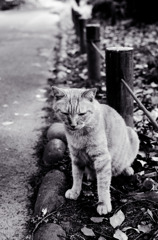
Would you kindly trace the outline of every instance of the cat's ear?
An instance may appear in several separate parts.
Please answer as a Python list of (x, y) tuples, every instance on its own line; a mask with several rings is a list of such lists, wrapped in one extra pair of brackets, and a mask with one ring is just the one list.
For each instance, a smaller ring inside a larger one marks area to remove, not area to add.
[(63, 90), (57, 87), (52, 87), (52, 96), (53, 96), (57, 99), (55, 100), (59, 100), (65, 96), (65, 94)]
[(82, 94), (81, 97), (86, 98), (90, 101), (92, 102), (94, 99), (96, 95), (97, 89), (96, 88), (92, 88), (92, 89), (85, 90)]

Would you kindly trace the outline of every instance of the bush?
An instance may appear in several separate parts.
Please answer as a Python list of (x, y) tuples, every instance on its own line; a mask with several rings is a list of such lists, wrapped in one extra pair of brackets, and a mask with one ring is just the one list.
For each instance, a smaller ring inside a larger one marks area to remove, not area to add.
[(125, 13), (126, 5), (124, 0), (114, 0), (116, 1), (110, 0), (97, 0), (93, 2), (92, 15), (92, 17), (96, 18), (100, 18), (106, 20), (111, 20), (111, 23), (114, 24), (115, 24), (117, 20), (120, 20), (125, 18)]
[(148, 24), (158, 21), (157, 6), (157, 0), (106, 0), (93, 0), (89, 1), (91, 2), (93, 6), (92, 11), (92, 16), (96, 18), (96, 17), (102, 19), (107, 20), (111, 19), (111, 23), (113, 24), (118, 20), (124, 19), (131, 18), (136, 22), (141, 23), (143, 22)]
[(152, 23), (158, 21), (157, 6), (157, 0), (126, 0), (127, 4), (127, 14), (130, 18), (131, 17), (137, 22)]
[(23, 3), (23, 0), (0, 0), (0, 10), (8, 10), (18, 6), (22, 3)]

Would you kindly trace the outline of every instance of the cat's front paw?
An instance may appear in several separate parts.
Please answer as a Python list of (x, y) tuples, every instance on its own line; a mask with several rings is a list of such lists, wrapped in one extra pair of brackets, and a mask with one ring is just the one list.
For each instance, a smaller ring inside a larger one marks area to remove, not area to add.
[(111, 202), (106, 202), (108, 203), (99, 203), (97, 209), (97, 213), (98, 211), (99, 215), (105, 215), (110, 212), (111, 212), (112, 209)]
[(76, 191), (72, 189), (70, 189), (66, 191), (65, 196), (66, 198), (76, 200), (78, 197), (80, 193), (81, 192)]

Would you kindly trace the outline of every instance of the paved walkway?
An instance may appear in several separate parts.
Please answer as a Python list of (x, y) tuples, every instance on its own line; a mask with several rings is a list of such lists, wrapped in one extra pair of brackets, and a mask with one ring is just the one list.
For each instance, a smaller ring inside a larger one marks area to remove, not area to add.
[(0, 159), (0, 240), (20, 240), (25, 239), (27, 232), (26, 224), (31, 215), (29, 196), (33, 193), (28, 181), (38, 171), (37, 160), (35, 153), (35, 146), (41, 134), (41, 129), (45, 124), (44, 118), (45, 113), (42, 109), (45, 105), (45, 89), (47, 85), (48, 71), (49, 67), (53, 65), (53, 56), (52, 51), (57, 43), (56, 37), (59, 33), (59, 24), (60, 18), (58, 13), (61, 12), (62, 5), (58, 6), (54, 0), (56, 9), (45, 8), (33, 9), (29, 7), (26, 9), (0, 12), (0, 94), (0, 150), (1, 154)]

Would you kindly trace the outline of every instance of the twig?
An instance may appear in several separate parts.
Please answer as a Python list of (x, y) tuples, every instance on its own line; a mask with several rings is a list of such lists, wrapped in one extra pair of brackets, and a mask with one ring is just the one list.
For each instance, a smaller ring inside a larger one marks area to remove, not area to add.
[(81, 236), (76, 233), (76, 234), (70, 236), (70, 240), (78, 240), (76, 239), (81, 240), (85, 240), (85, 238)]
[(157, 228), (152, 237), (153, 240), (156, 240), (156, 237), (158, 237), (158, 231)]
[(152, 201), (152, 202), (157, 204), (158, 200), (158, 191), (147, 191), (149, 192), (145, 192), (133, 193), (128, 195), (129, 197), (139, 201), (145, 200), (148, 201), (148, 200)]
[(111, 190), (112, 190), (119, 193), (124, 196), (125, 194), (121, 192), (121, 191), (117, 189), (112, 186), (110, 186)]
[(59, 237), (63, 239), (63, 238), (68, 240), (69, 238), (65, 236), (61, 235), (57, 235), (57, 237)]
[(64, 204), (62, 204), (58, 209), (48, 214), (39, 221), (36, 225), (32, 232), (32, 236), (31, 239), (33, 240), (33, 238), (34, 234), (42, 222), (51, 216), (59, 210)]
[(107, 235), (103, 234), (105, 233), (101, 233), (98, 231), (94, 230), (94, 232), (106, 238), (114, 240), (118, 240), (114, 237), (111, 237)]
[(91, 43), (92, 45), (101, 56), (105, 61), (105, 57), (101, 51), (94, 42), (91, 41)]
[(156, 172), (152, 172), (148, 173), (144, 173), (146, 174), (142, 175), (142, 178), (145, 178), (150, 177), (148, 178), (157, 177), (158, 175), (158, 173)]
[(150, 113), (140, 101), (134, 94), (130, 87), (128, 85), (124, 80), (125, 79), (121, 79), (122, 82), (132, 96), (139, 106), (143, 111), (148, 118), (156, 129), (157, 130), (158, 130), (158, 126), (157, 122), (153, 119)]
[(134, 239), (137, 240), (144, 235), (144, 233), (140, 233), (142, 234), (138, 234), (140, 235)]

